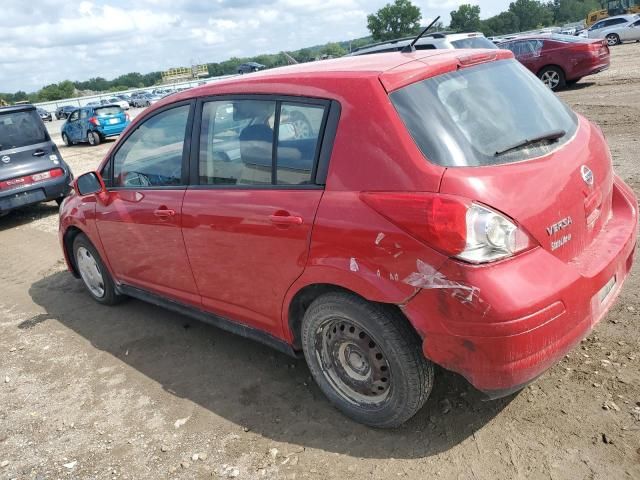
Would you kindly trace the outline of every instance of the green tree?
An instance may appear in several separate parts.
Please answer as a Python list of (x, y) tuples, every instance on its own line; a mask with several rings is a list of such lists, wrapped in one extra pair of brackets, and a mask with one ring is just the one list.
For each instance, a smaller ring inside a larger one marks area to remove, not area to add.
[(460, 32), (468, 32), (480, 30), (481, 25), (480, 16), (480, 7), (477, 5), (463, 4), (458, 7), (458, 9), (450, 12), (451, 20), (450, 29)]
[(508, 10), (518, 18), (520, 31), (526, 31), (550, 25), (553, 21), (553, 14), (552, 7), (537, 0), (516, 0), (510, 4)]
[(422, 16), (419, 8), (412, 4), (410, 0), (395, 0), (394, 3), (388, 4), (373, 14), (368, 15), (367, 20), (367, 26), (375, 41), (384, 41), (415, 34), (419, 29)]
[(596, 0), (555, 0), (552, 7), (554, 16), (554, 22), (560, 24), (570, 22), (578, 21), (586, 18), (587, 14), (591, 11), (600, 9), (600, 3)]
[(328, 43), (320, 49), (320, 55), (325, 55), (333, 57), (339, 57), (343, 56), (347, 53), (345, 49), (341, 47), (338, 43)]
[(520, 25), (518, 17), (511, 12), (506, 11), (482, 21), (481, 24), (480, 29), (484, 34), (488, 36), (503, 35), (520, 31)]

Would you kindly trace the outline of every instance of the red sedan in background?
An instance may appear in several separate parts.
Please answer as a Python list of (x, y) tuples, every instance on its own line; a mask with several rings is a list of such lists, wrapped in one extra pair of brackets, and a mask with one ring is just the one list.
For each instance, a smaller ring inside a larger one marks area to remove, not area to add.
[(582, 78), (602, 71), (608, 68), (610, 63), (610, 53), (606, 42), (601, 39), (587, 39), (580, 37), (556, 34), (544, 34), (541, 35), (522, 37), (502, 43), (498, 47), (510, 50), (520, 62), (535, 74), (550, 88), (554, 91), (561, 89), (566, 85), (571, 85), (577, 82)]

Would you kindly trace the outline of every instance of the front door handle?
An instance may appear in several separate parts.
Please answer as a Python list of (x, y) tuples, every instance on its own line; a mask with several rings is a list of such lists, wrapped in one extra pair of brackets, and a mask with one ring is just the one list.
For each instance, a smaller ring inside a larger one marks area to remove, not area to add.
[(154, 211), (154, 216), (163, 218), (172, 217), (176, 214), (175, 210), (164, 208), (160, 208)]
[(303, 221), (302, 217), (298, 216), (286, 215), (270, 215), (269, 218), (272, 223), (279, 225), (302, 225)]

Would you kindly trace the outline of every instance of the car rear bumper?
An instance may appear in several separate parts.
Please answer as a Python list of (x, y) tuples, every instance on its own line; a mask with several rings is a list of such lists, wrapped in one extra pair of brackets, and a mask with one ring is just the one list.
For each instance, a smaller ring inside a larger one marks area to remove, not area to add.
[[(606, 313), (619, 293), (632, 265), (636, 248), (638, 215), (637, 202), (631, 190), (617, 178), (613, 188), (612, 216), (582, 255), (567, 264), (540, 247), (508, 260), (475, 268), (451, 261), (438, 271), (451, 281), (451, 288), (423, 289), (402, 308), (423, 339), (423, 351), (426, 357), (448, 369), (462, 374), (477, 388), (493, 398), (509, 394), (532, 381), (557, 362), (574, 346), (583, 339)], [(614, 279), (615, 283), (607, 295), (603, 297)]]
[(65, 171), (65, 175), (53, 179), (32, 184), (19, 188), (15, 188), (5, 191), (0, 191), (0, 212), (4, 213), (16, 208), (41, 202), (54, 200), (66, 196), (70, 189), (69, 183), (73, 180), (71, 174)]
[(121, 134), (125, 129), (128, 125), (128, 122), (124, 122), (116, 125), (102, 126), (96, 129), (100, 134), (101, 136), (105, 137), (116, 136)]
[(569, 80), (577, 78), (581, 78), (590, 75), (596, 74), (603, 71), (608, 69), (610, 65), (610, 61), (608, 56), (604, 58), (596, 59), (592, 61), (577, 65), (575, 69), (572, 72), (571, 78), (568, 78)]

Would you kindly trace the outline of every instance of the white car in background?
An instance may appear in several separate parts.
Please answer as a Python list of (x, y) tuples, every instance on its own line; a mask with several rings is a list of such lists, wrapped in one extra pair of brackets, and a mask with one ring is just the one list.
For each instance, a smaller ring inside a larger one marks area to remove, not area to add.
[(599, 38), (606, 39), (609, 46), (617, 45), (625, 41), (633, 41), (640, 40), (640, 15), (636, 14), (632, 15), (622, 15), (606, 18), (595, 23), (581, 35), (590, 38)]
[(107, 100), (109, 104), (114, 104), (120, 106), (123, 110), (127, 110), (131, 107), (127, 101), (120, 99), (116, 97), (114, 97), (107, 99)]

